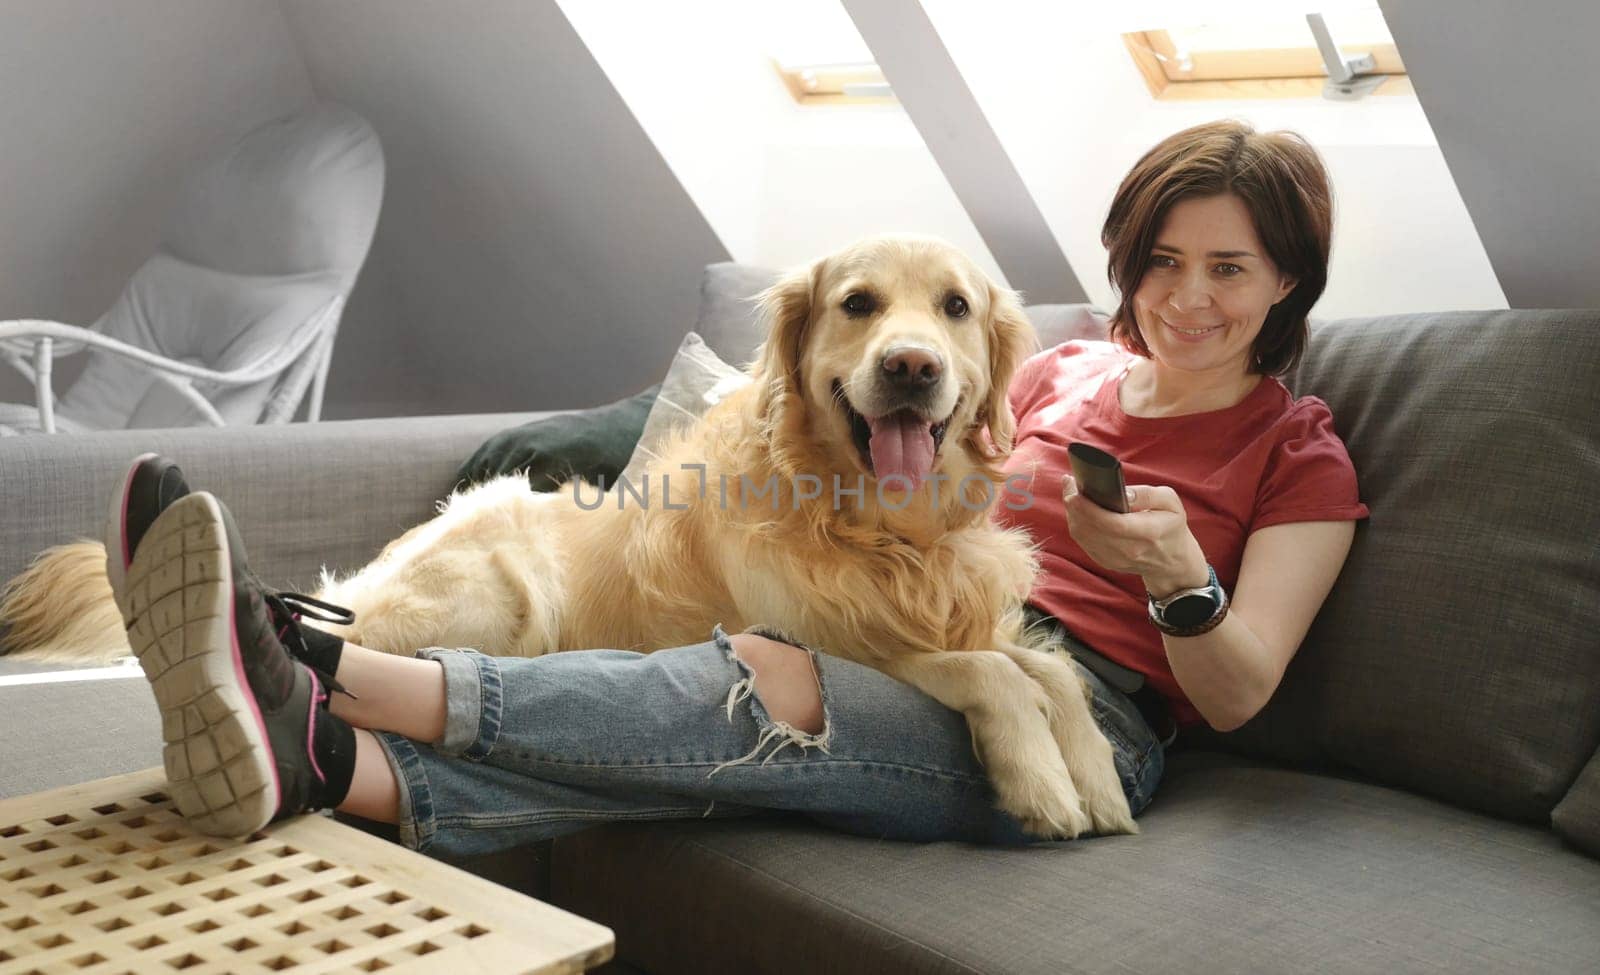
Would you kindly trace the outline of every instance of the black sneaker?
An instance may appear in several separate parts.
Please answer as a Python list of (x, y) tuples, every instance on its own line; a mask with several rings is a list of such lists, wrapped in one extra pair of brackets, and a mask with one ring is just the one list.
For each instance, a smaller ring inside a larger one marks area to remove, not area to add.
[(327, 712), (327, 679), (291, 657), (279, 632), (293, 640), (300, 630), (279, 595), (266, 592), (248, 570), (240, 537), (225, 506), (203, 490), (180, 497), (147, 526), (134, 550), (120, 594), (131, 645), (152, 686), (162, 714), (165, 768), (176, 807), (198, 831), (219, 836), (244, 836), (279, 818), (337, 805), (347, 792), (354, 765), (354, 734), (349, 725)]
[[(107, 575), (126, 626), (131, 614), (123, 601), (127, 569), (149, 528), (172, 503), (192, 493), (181, 470), (174, 461), (155, 453), (145, 453), (133, 461), (112, 498), (105, 545), (107, 553)], [(333, 678), (343, 641), (323, 631), (297, 625), (303, 616), (326, 622), (353, 624), (354, 616), (350, 611), (299, 593), (272, 590), (244, 566), (240, 566), (253, 585), (260, 589), (278, 628), (279, 637), (293, 656), (317, 669), (331, 689), (347, 693)]]
[(131, 464), (113, 496), (107, 522), (106, 542), (107, 574), (126, 622), (128, 612), (121, 602), (128, 565), (149, 527), (169, 505), (191, 492), (181, 470), (174, 462), (155, 453), (146, 453), (136, 458)]

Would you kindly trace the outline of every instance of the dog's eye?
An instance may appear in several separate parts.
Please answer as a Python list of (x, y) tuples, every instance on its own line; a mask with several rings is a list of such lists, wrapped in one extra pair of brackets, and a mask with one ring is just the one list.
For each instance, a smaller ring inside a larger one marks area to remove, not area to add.
[(875, 307), (875, 303), (871, 295), (860, 292), (853, 292), (844, 299), (842, 306), (846, 313), (852, 316), (861, 316), (871, 314)]
[(965, 298), (959, 295), (952, 295), (945, 301), (944, 310), (949, 317), (958, 319), (966, 317), (969, 312), (969, 306)]

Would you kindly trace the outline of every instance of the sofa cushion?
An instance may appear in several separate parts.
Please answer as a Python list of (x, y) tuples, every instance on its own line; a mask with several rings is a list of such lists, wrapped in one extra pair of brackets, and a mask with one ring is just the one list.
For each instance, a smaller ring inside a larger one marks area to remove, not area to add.
[(700, 308), (694, 330), (714, 352), (725, 361), (742, 368), (755, 359), (755, 352), (765, 335), (758, 325), (759, 317), (753, 298), (777, 281), (779, 273), (768, 268), (731, 262), (707, 264), (702, 275)]
[(1378, 785), (1273, 768), (1216, 752), (1173, 755), (1162, 789), (1141, 820), (1142, 834), (1012, 849), (886, 842), (834, 833), (797, 821), (744, 820), (608, 826), (555, 841), (550, 892), (554, 903), (614, 928), (620, 959), (658, 975), (687, 972), (971, 973), (1160, 972), (1591, 971), (1600, 948), (1600, 863), (1567, 850), (1547, 831), (1511, 824)]
[(1552, 823), (1557, 832), (1574, 845), (1594, 856), (1600, 857), (1600, 751), (1596, 751), (1570, 790), (1552, 812)]
[(0, 800), (162, 764), (162, 732), (159, 711), (143, 671), (136, 666), (125, 667), (118, 675), (91, 679), (49, 680), (22, 671), (0, 656), (0, 715), (5, 715), (5, 735), (0, 741)]
[(1600, 744), (1600, 494), (1600, 311), (1505, 311), (1414, 315), (1339, 321), (1316, 327), (1306, 359), (1288, 380), (1295, 392), (1324, 398), (1349, 449), (1372, 517), (1359, 528), (1348, 563), (1272, 701), (1255, 720), (1223, 740), (1250, 753), (1297, 760), (1330, 759), (1379, 779), (1508, 817), (1544, 822)]
[(644, 479), (647, 467), (657, 458), (657, 452), (675, 432), (695, 422), (709, 409), (729, 394), (752, 382), (746, 373), (728, 364), (692, 330), (684, 337), (655, 398), (622, 476), (623, 481), (642, 492), (647, 488)]
[(553, 491), (574, 477), (596, 483), (615, 484), (634, 452), (661, 388), (659, 382), (636, 394), (598, 407), (544, 416), (524, 424), (498, 431), (480, 445), (456, 473), (457, 488), (517, 472), (525, 473), (534, 491)]

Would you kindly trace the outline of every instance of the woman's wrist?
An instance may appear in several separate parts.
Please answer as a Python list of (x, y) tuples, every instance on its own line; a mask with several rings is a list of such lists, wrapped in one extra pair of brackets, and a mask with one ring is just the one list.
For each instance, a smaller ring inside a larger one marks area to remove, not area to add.
[(1190, 543), (1181, 557), (1169, 568), (1143, 575), (1142, 578), (1147, 592), (1160, 599), (1184, 589), (1205, 587), (1211, 578), (1209, 564), (1203, 552), (1191, 536)]

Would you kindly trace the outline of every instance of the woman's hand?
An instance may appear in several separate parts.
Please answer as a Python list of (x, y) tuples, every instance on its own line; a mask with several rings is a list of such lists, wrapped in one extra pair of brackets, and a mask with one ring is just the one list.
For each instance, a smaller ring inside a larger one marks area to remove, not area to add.
[(1062, 480), (1069, 535), (1090, 557), (1107, 570), (1141, 575), (1149, 592), (1160, 598), (1181, 589), (1205, 586), (1209, 577), (1206, 557), (1187, 525), (1187, 515), (1176, 492), (1167, 486), (1133, 485), (1128, 488), (1130, 512), (1123, 514), (1104, 509), (1078, 492), (1074, 478), (1069, 474)]

